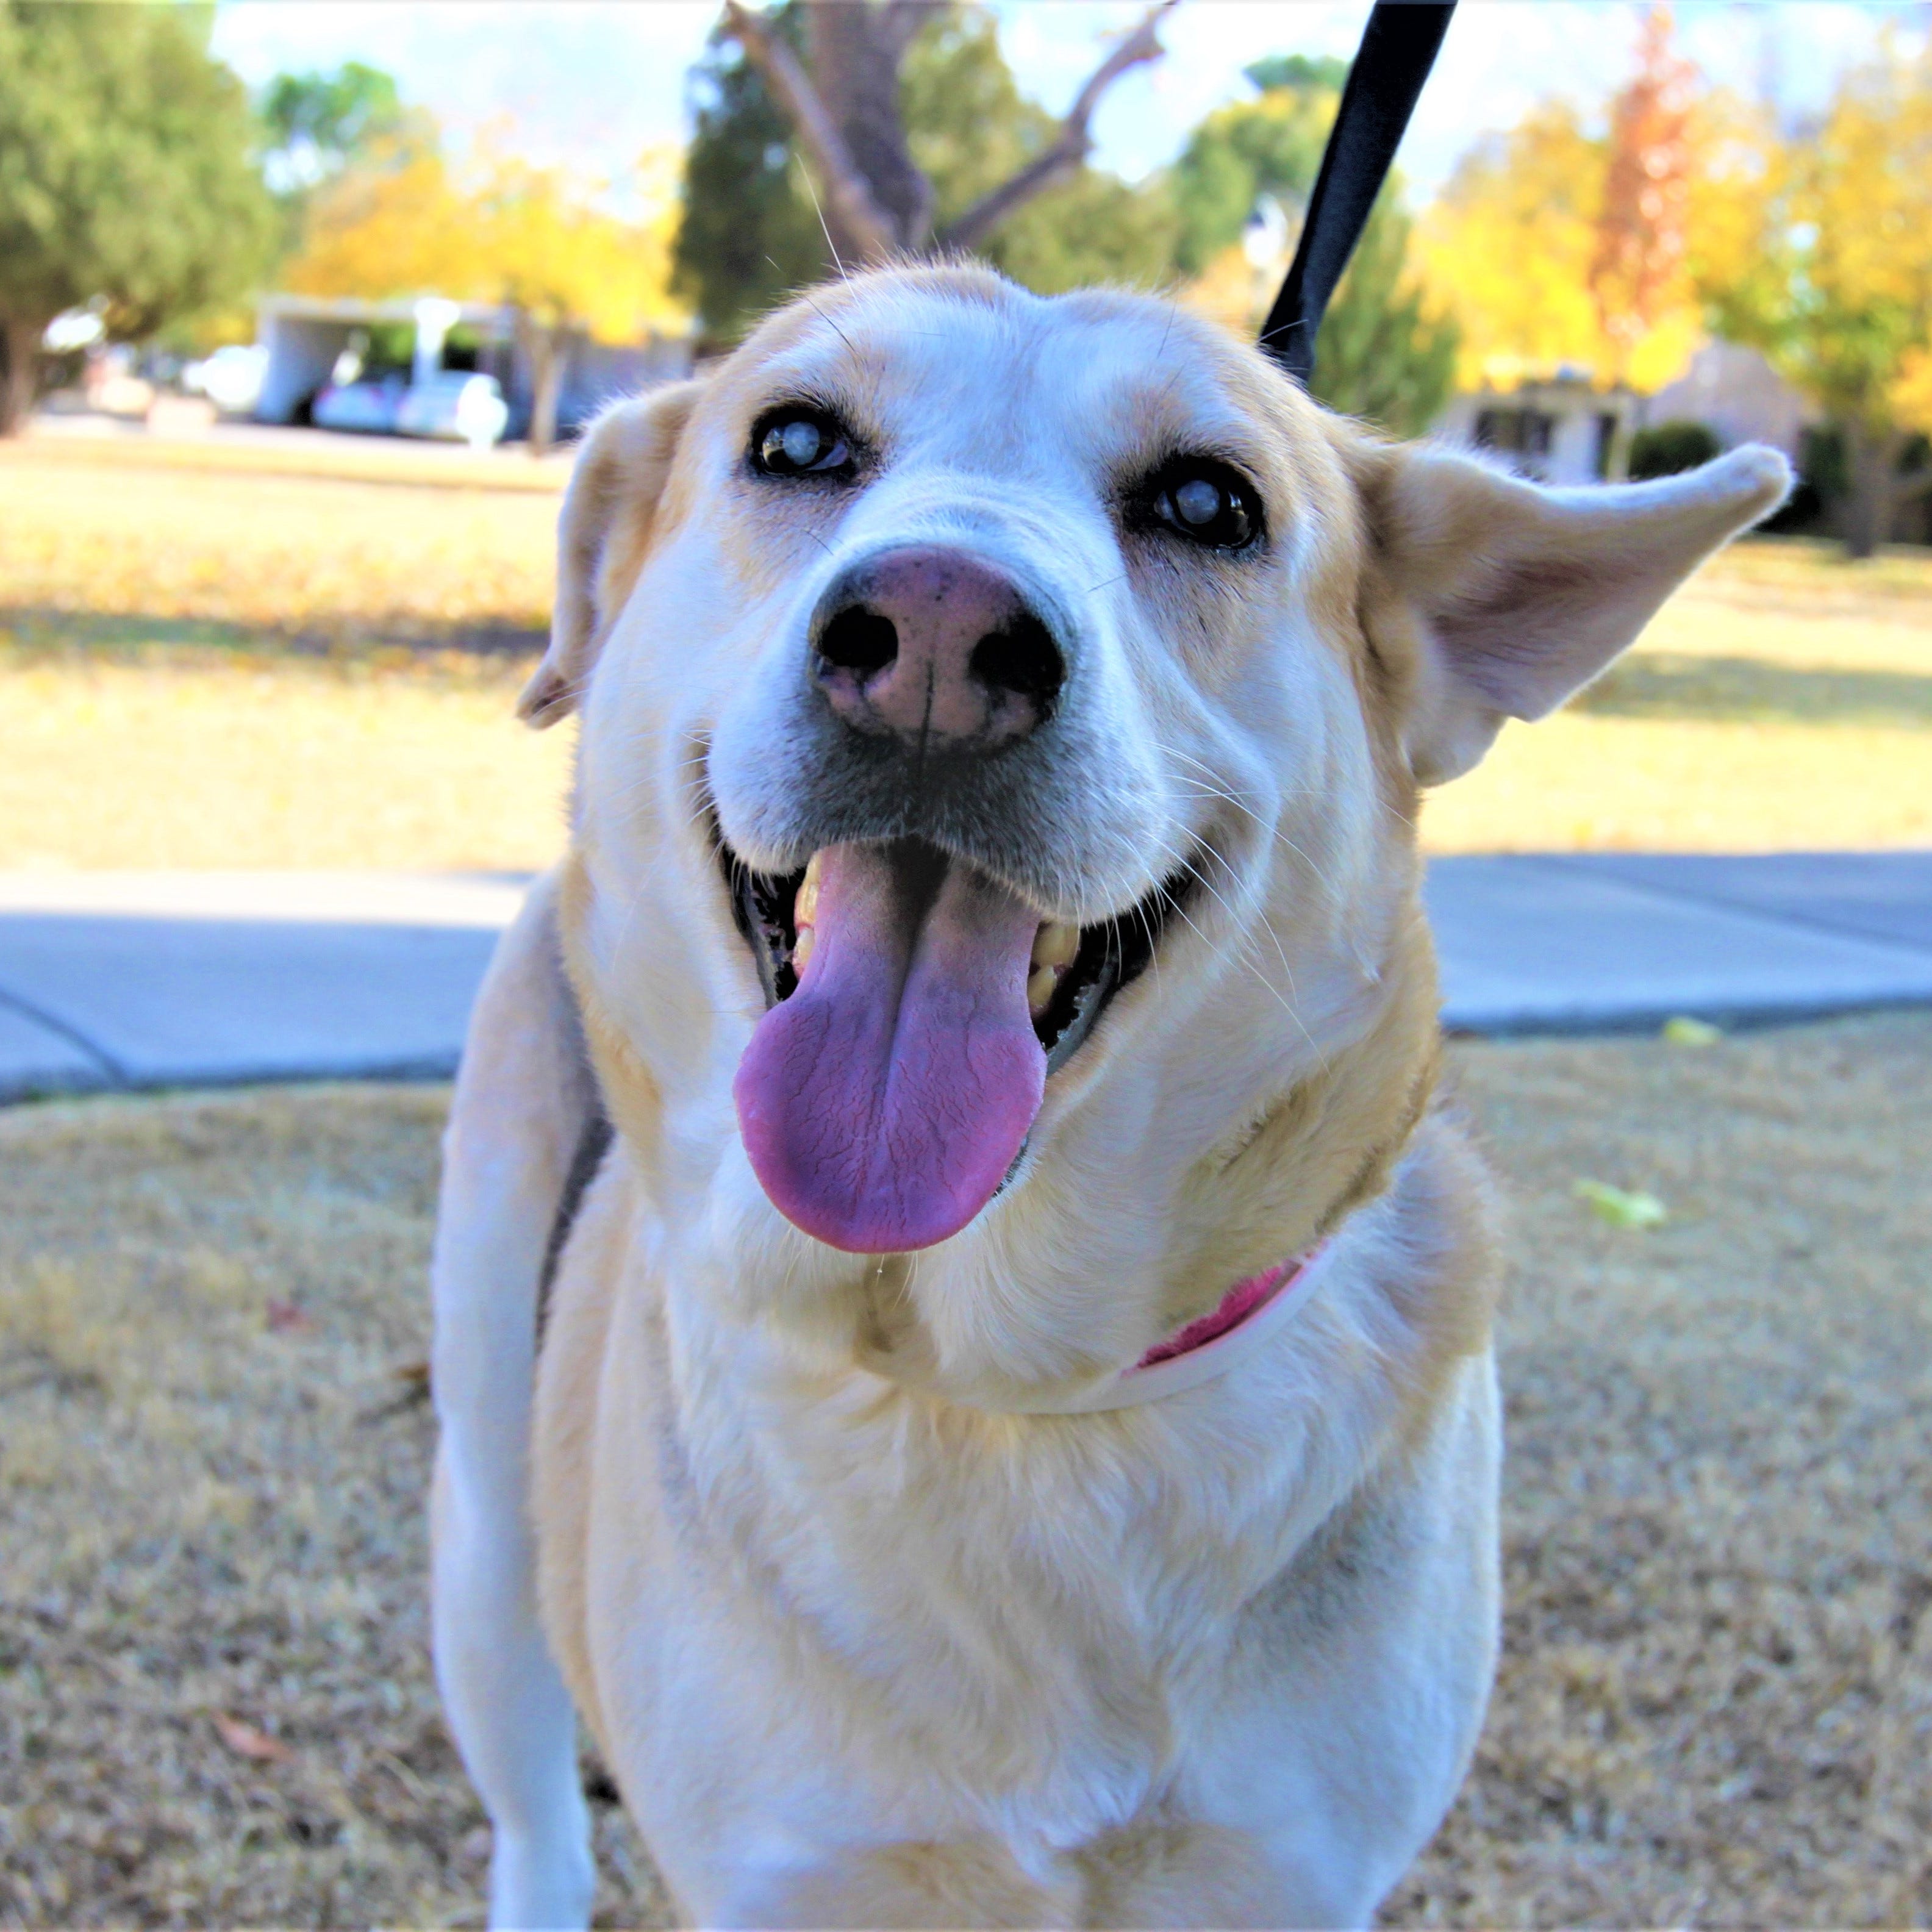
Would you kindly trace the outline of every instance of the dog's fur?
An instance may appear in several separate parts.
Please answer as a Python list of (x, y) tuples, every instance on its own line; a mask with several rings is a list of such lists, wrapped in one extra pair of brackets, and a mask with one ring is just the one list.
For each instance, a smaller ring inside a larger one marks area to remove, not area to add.
[[(1413, 832), (1419, 790), (1475, 764), (1506, 716), (1540, 716), (1604, 667), (1699, 559), (1779, 499), (1782, 459), (1747, 449), (1688, 477), (1618, 490), (1546, 491), (1443, 451), (1390, 444), (1320, 410), (1255, 352), (1162, 302), (1104, 292), (1042, 300), (967, 268), (890, 271), (822, 290), (772, 318), (711, 377), (620, 406), (590, 435), (564, 508), (554, 641), (524, 700), (536, 719), (583, 710), (571, 854), (505, 940), (478, 1006), (452, 1118), (436, 1258), (435, 1643), (452, 1724), (496, 1826), (491, 1912), (501, 1925), (582, 1924), (592, 1887), (571, 1704), (589, 1725), (684, 1913), (698, 1924), (750, 1925), (1326, 1925), (1363, 1923), (1442, 1817), (1472, 1750), (1496, 1658), (1498, 1437), (1488, 1194), (1480, 1163), (1436, 1102), (1437, 994)], [(1140, 900), (1192, 850), (1203, 884), (1048, 1093), (1012, 1181), (960, 1234), (916, 1255), (855, 1258), (798, 1232), (766, 1200), (739, 1137), (731, 1078), (764, 1001), (720, 880), (714, 836), (770, 872), (854, 830), (802, 707), (806, 613), (850, 560), (912, 542), (965, 548), (1022, 583), (1071, 639), (1067, 686), (1017, 821), (986, 830), (1008, 883), (1050, 916), (1091, 922)], [(1145, 1406), (1090, 1415), (1010, 1412), (1117, 1372), (1249, 1274), (1329, 1238), (1322, 1288), (1286, 1331), (1220, 1380)], [(1119, 490), (1174, 450), (1211, 450), (1252, 478), (1268, 507), (1265, 541), (1232, 559), (1122, 526)], [(883, 454), (862, 488), (776, 491), (748, 477), (746, 441), (760, 410), (796, 397), (836, 401)], [(599, 1094), (617, 1135), (563, 1252), (538, 1360), (536, 1283), (565, 1171)]]

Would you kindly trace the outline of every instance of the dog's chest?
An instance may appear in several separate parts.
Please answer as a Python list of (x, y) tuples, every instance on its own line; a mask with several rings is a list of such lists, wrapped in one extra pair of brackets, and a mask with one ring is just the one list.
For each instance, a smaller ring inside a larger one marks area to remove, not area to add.
[[(1142, 1816), (1212, 1756), (1244, 1670), (1250, 1606), (1323, 1506), (1309, 1486), (1277, 1480), (1244, 1484), (1208, 1471), (1191, 1484), (1164, 1480), (1135, 1448), (1133, 1427), (1084, 1418), (1025, 1424), (969, 1419), (858, 1388), (776, 1393), (740, 1361), (673, 1392), (660, 1370), (603, 1389), (593, 1536), (608, 1587), (590, 1591), (600, 1689), (626, 1706), (616, 1729), (645, 1742), (676, 1736), (706, 1760), (715, 1786), (753, 1801), (732, 1808), (769, 1820), (806, 1812), (814, 1832), (844, 1814), (914, 1841), (991, 1829), (1073, 1846)], [(634, 1341), (614, 1332), (610, 1360), (641, 1366), (664, 1342), (662, 1325), (639, 1314)], [(692, 1769), (688, 1756), (641, 1780), (672, 1802)]]

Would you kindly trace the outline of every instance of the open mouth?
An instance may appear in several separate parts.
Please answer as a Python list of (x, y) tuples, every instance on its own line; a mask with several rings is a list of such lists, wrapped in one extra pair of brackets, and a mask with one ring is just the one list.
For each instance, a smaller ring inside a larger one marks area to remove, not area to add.
[(720, 843), (721, 862), (737, 923), (758, 966), (768, 1007), (742, 1058), (734, 1088), (744, 1144), (768, 1196), (796, 1225), (831, 1245), (855, 1252), (887, 1253), (928, 1246), (956, 1232), (981, 1210), (1014, 1165), (1041, 1103), (1046, 1078), (1079, 1049), (1114, 996), (1145, 970), (1192, 874), (1172, 880), (1124, 914), (1085, 926), (1047, 919), (994, 878), (920, 839), (904, 838), (828, 845), (796, 873), (758, 873)]
[[(1177, 874), (1125, 913), (1082, 927), (1059, 921), (1041, 921), (1028, 956), (1028, 1006), (1034, 1030), (1046, 1055), (1048, 1076), (1058, 1070), (1085, 1040), (1111, 1000), (1145, 971), (1165, 928), (1197, 878), (1192, 868)], [(747, 866), (720, 836), (715, 842), (736, 925), (753, 956), (769, 1009), (791, 997), (816, 942), (816, 898), (823, 856), (816, 854), (806, 867), (784, 874), (764, 874)], [(934, 864), (946, 865), (945, 856), (926, 847)], [(891, 841), (894, 845), (918, 848), (922, 841)]]

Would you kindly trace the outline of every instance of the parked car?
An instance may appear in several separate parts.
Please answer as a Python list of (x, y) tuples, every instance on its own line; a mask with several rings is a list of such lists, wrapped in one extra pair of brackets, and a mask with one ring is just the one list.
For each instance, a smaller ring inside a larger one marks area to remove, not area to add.
[(426, 383), (410, 386), (397, 410), (394, 426), (399, 434), (464, 442), (476, 448), (487, 448), (502, 440), (508, 418), (508, 410), (495, 376), (463, 371), (442, 371)]
[(395, 433), (398, 413), (409, 386), (400, 374), (372, 380), (328, 383), (314, 397), (310, 418), (316, 426), (332, 430), (379, 434)]

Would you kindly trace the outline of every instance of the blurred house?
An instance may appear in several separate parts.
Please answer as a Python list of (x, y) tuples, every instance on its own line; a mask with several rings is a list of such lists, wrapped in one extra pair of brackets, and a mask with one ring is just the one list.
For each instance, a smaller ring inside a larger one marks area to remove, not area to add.
[(1694, 422), (1708, 428), (1725, 448), (1752, 441), (1768, 442), (1800, 460), (1807, 428), (1818, 421), (1818, 411), (1755, 350), (1714, 339), (1698, 349), (1682, 376), (1650, 396), (1622, 388), (1598, 388), (1582, 368), (1563, 368), (1546, 379), (1526, 380), (1513, 388), (1487, 387), (1455, 397), (1436, 426), (1436, 434), (1447, 440), (1492, 452), (1513, 466), (1548, 483), (1571, 485), (1620, 476), (1633, 433), (1666, 422)]
[[(258, 308), (257, 340), (266, 358), (255, 416), (274, 424), (306, 422), (316, 395), (325, 388), (393, 370), (413, 386), (425, 386), (445, 370), (473, 371), (495, 377), (509, 406), (509, 434), (518, 436), (527, 428), (535, 388), (530, 358), (518, 337), (515, 310), (507, 308), (431, 298), (392, 301), (276, 294), (263, 298)], [(559, 404), (559, 431), (570, 434), (613, 398), (680, 379), (690, 372), (694, 346), (688, 335), (664, 334), (632, 344), (611, 345), (580, 336), (569, 343)]]
[(1726, 448), (1750, 442), (1766, 442), (1780, 448), (1796, 461), (1802, 456), (1804, 430), (1820, 420), (1820, 411), (1782, 377), (1758, 350), (1714, 339), (1699, 349), (1684, 375), (1646, 400), (1642, 422), (1645, 425), (1690, 420), (1706, 424)]
[(1444, 440), (1492, 452), (1522, 472), (1550, 484), (1585, 484), (1614, 476), (1636, 422), (1640, 399), (1628, 388), (1599, 389), (1586, 370), (1565, 367), (1546, 379), (1527, 380), (1510, 390), (1488, 387), (1455, 396), (1436, 425), (1436, 434)]

